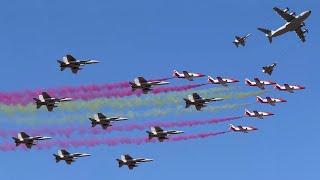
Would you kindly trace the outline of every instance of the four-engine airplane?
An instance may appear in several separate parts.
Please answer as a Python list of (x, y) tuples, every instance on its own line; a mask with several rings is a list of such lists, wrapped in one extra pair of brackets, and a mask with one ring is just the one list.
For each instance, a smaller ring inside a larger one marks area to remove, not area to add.
[(134, 82), (129, 82), (130, 86), (131, 84), (132, 91), (135, 91), (137, 89), (142, 89), (143, 93), (146, 94), (150, 91), (152, 90), (152, 86), (163, 85), (169, 84), (171, 82), (161, 81), (156, 81), (158, 80), (152, 81), (148, 81), (143, 77), (138, 77), (134, 79)]
[(282, 86), (278, 84), (277, 85), (276, 83), (275, 88), (281, 91), (286, 91), (292, 93), (295, 91), (293, 90), (302, 90), (306, 88), (303, 86), (293, 85), (285, 84)]
[(72, 55), (68, 54), (66, 56), (61, 59), (63, 60), (58, 60), (58, 62), (60, 65), (60, 66), (62, 72), (65, 68), (70, 68), (72, 72), (72, 73), (76, 74), (76, 73), (83, 68), (81, 67), (88, 64), (92, 64), (99, 63), (99, 61), (95, 60), (90, 60), (92, 59), (86, 60), (79, 60), (75, 59)]
[(199, 94), (195, 93), (188, 95), (188, 97), (186, 98), (184, 98), (186, 104), (185, 108), (187, 108), (192, 105), (194, 105), (197, 111), (199, 111), (204, 107), (206, 107), (206, 104), (210, 103), (208, 102), (218, 101), (225, 100), (222, 98), (202, 98)]
[(250, 80), (246, 78), (245, 80), (245, 84), (249, 85), (250, 86), (256, 86), (261, 89), (264, 90), (266, 85), (271, 85), (275, 84), (274, 82), (270, 81), (265, 81), (261, 80), (258, 78), (254, 78), (254, 81), (250, 81)]
[(248, 133), (250, 131), (254, 131), (259, 129), (251, 126), (236, 126), (232, 124), (230, 124), (229, 127), (229, 129), (235, 132), (239, 132)]
[(276, 7), (272, 8), (287, 22), (284, 25), (279, 28), (275, 30), (271, 30), (262, 28), (258, 28), (258, 30), (262, 31), (267, 36), (270, 43), (272, 43), (272, 38), (275, 37), (276, 37), (291, 31), (295, 31), (298, 36), (302, 42), (305, 42), (305, 33), (308, 33), (308, 29), (302, 29), (305, 25), (304, 21), (310, 16), (311, 12), (310, 10), (308, 11), (302, 12), (301, 14), (297, 15), (293, 12), (291, 13), (289, 13), (289, 8), (282, 10)]
[(173, 76), (177, 78), (182, 78), (186, 79), (190, 81), (193, 81), (194, 78), (202, 77), (206, 76), (203, 74), (190, 72), (186, 71), (182, 71), (182, 73), (180, 73), (176, 70), (173, 71)]
[(235, 44), (236, 47), (239, 47), (239, 45), (245, 46), (246, 40), (251, 34), (250, 32), (248, 35), (247, 33), (247, 35), (242, 37), (236, 36), (235, 37), (235, 41), (234, 39), (233, 44)]
[(54, 158), (55, 156), (56, 163), (57, 163), (62, 160), (63, 160), (69, 165), (74, 162), (75, 162), (76, 159), (80, 157), (84, 157), (91, 156), (90, 154), (84, 153), (70, 153), (66, 150), (64, 149), (60, 149), (62, 150), (58, 150), (58, 154), (53, 154)]
[(263, 119), (264, 116), (269, 116), (274, 115), (274, 114), (270, 112), (265, 112), (253, 110), (255, 111), (251, 112), (249, 110), (245, 109), (245, 113), (244, 115), (248, 117), (256, 117), (260, 119)]
[(51, 112), (55, 107), (59, 107), (56, 105), (62, 102), (70, 101), (73, 99), (71, 98), (56, 98), (52, 97), (46, 92), (42, 92), (42, 94), (37, 97), (40, 99), (34, 98), (33, 98), (35, 101), (37, 106), (37, 110), (38, 109), (43, 105), (47, 107), (47, 110)]
[(183, 131), (171, 130), (166, 130), (166, 131), (161, 128), (162, 127), (156, 126), (155, 127), (151, 127), (150, 131), (146, 131), (148, 134), (149, 140), (150, 140), (155, 137), (156, 139), (157, 137), (159, 141), (162, 142), (166, 139), (170, 138), (168, 137), (169, 135), (178, 134), (184, 133)]
[(118, 163), (119, 168), (120, 168), (124, 165), (127, 165), (130, 170), (131, 170), (136, 167), (138, 167), (139, 164), (145, 162), (149, 162), (153, 161), (153, 159), (139, 158), (135, 158), (135, 159), (130, 156), (131, 155), (126, 154), (125, 155), (121, 155), (120, 159), (116, 159)]
[(220, 85), (227, 87), (228, 85), (226, 84), (231, 83), (235, 83), (239, 82), (238, 80), (229, 78), (223, 78), (219, 76), (215, 79), (210, 76), (208, 76), (208, 82), (214, 84), (222, 84)]
[(13, 138), (16, 145), (17, 146), (19, 146), (21, 144), (25, 144), (25, 146), (29, 149), (31, 149), (33, 145), (36, 145), (36, 142), (42, 140), (46, 140), (51, 139), (51, 137), (41, 136), (33, 136), (33, 137), (28, 135), (28, 134), (24, 132), (19, 132), (21, 133), (18, 133), (17, 137), (11, 137)]
[(281, 98), (277, 98), (267, 97), (264, 99), (262, 97), (258, 96), (256, 97), (256, 101), (262, 103), (269, 104), (273, 106), (277, 105), (276, 104), (276, 103), (287, 102), (286, 100)]
[(102, 113), (98, 113), (94, 115), (93, 118), (89, 118), (90, 122), (91, 120), (92, 127), (94, 127), (99, 124), (103, 129), (107, 129), (109, 127), (113, 125), (111, 123), (118, 121), (128, 120), (128, 118), (118, 117), (107, 117)]

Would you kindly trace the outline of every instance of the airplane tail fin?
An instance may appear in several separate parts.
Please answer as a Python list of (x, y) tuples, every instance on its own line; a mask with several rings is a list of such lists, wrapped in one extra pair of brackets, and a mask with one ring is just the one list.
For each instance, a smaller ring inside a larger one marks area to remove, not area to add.
[(272, 43), (272, 31), (268, 29), (260, 28), (257, 29), (259, 30), (264, 33), (265, 33), (265, 34), (268, 38), (269, 42)]
[(60, 60), (57, 60), (57, 61), (60, 65), (60, 70), (63, 71), (66, 67), (64, 62)]
[(57, 164), (61, 159), (58, 155), (54, 154), (53, 155), (55, 158)]
[(250, 116), (250, 113), (246, 108), (245, 111), (244, 115), (246, 116)]
[(116, 159), (118, 163), (118, 167), (121, 168), (124, 164), (122, 160), (118, 159)]
[(185, 100), (185, 105), (186, 103), (185, 108), (189, 108), (191, 104), (191, 101), (187, 99), (183, 99)]
[(19, 146), (21, 143), (18, 138), (14, 137), (11, 137), (14, 139), (16, 146)]
[(153, 137), (151, 132), (150, 131), (146, 131), (147, 134), (148, 132), (148, 138), (150, 141)]
[(95, 127), (97, 124), (95, 120), (96, 119), (90, 118), (89, 119), (91, 122), (92, 127)]
[(256, 99), (257, 102), (261, 102), (262, 104), (263, 100), (260, 96), (257, 96)]
[(250, 85), (254, 84), (250, 81), (250, 80), (246, 78), (245, 80), (245, 84)]
[(38, 110), (42, 105), (40, 100), (36, 98), (32, 98), (35, 100), (37, 107)]
[(180, 77), (180, 75), (178, 71), (177, 70), (173, 70), (173, 77)]

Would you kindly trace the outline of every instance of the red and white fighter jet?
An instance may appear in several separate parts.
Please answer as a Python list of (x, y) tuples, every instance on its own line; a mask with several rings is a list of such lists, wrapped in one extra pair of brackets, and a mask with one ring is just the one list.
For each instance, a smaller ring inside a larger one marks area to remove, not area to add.
[(215, 79), (210, 76), (208, 76), (208, 82), (214, 84), (221, 84), (223, 86), (227, 87), (227, 84), (230, 83), (234, 83), (239, 82), (238, 80), (230, 78), (223, 78), (219, 76)]
[(251, 126), (236, 126), (232, 124), (229, 124), (229, 128), (231, 131), (238, 132), (248, 133), (250, 131), (254, 131), (259, 129)]
[(271, 81), (265, 81), (261, 80), (258, 78), (254, 78), (254, 81), (250, 81), (247, 77), (245, 80), (245, 84), (251, 86), (256, 86), (263, 90), (264, 90), (266, 85), (270, 85), (277, 84)]
[(275, 88), (281, 91), (286, 91), (292, 93), (295, 91), (293, 90), (302, 90), (306, 88), (304, 86), (294, 85), (285, 84), (282, 86), (278, 84), (277, 85), (276, 83)]
[(251, 112), (249, 110), (245, 109), (245, 111), (244, 116), (251, 117), (256, 117), (260, 119), (263, 119), (264, 116), (269, 116), (274, 115), (273, 113), (269, 112), (264, 112), (255, 110)]
[(174, 70), (173, 73), (173, 77), (179, 78), (183, 78), (189, 80), (189, 81), (193, 81), (193, 78), (203, 77), (206, 75), (198, 73), (194, 73), (186, 71), (184, 71), (181, 73), (180, 73), (176, 70)]
[(256, 99), (256, 101), (262, 103), (267, 104), (271, 104), (269, 105), (275, 106), (276, 103), (287, 102), (285, 99), (280, 98), (276, 98), (266, 97), (265, 99), (259, 96), (257, 96)]

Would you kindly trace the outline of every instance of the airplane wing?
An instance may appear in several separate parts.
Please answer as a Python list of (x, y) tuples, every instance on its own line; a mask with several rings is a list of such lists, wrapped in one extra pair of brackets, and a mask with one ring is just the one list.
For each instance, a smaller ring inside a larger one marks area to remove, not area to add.
[(32, 141), (31, 143), (27, 143), (25, 144), (28, 149), (31, 149), (33, 144)]
[(20, 132), (19, 134), (18, 132), (18, 138), (21, 139), (25, 139), (31, 137), (24, 132)]
[(162, 142), (166, 139), (168, 138), (162, 137), (158, 137), (159, 142)]
[(153, 128), (156, 130), (154, 131), (159, 132), (163, 132), (163, 129), (158, 126), (157, 126)]
[(302, 42), (305, 42), (305, 40), (306, 42), (304, 33), (301, 28), (299, 28), (295, 30), (296, 33)]
[(197, 111), (201, 111), (201, 108), (204, 106), (199, 105), (195, 105)]
[(191, 75), (186, 71), (183, 71), (183, 73), (186, 79), (190, 81), (193, 81), (193, 79)]
[(47, 109), (49, 112), (53, 111), (54, 107), (54, 105), (50, 104), (45, 106), (47, 107)]
[(107, 129), (110, 125), (109, 123), (104, 123), (106, 124), (101, 124), (101, 126), (103, 129)]
[(198, 100), (202, 99), (200, 95), (196, 93), (193, 93), (192, 95), (194, 100)]
[(71, 69), (72, 73), (77, 74), (77, 72), (81, 69), (78, 67), (72, 67)]
[(134, 165), (128, 165), (128, 168), (131, 170), (136, 166)]
[(69, 62), (75, 62), (76, 60), (73, 56), (69, 54), (70, 55), (66, 55), (67, 58)]
[(68, 160), (70, 159), (64, 161), (69, 165), (74, 161), (72, 160)]
[(288, 11), (285, 11), (280, 9), (276, 7), (272, 8), (275, 10), (273, 11), (276, 11), (285, 21), (290, 22), (294, 19), (295, 19), (295, 16), (288, 13)]
[(48, 99), (52, 97), (46, 92), (42, 92), (42, 95), (44, 99)]
[(102, 119), (107, 117), (102, 113), (97, 113), (99, 119)]
[(140, 83), (141, 84), (149, 82), (143, 77), (138, 77), (138, 80)]
[(124, 155), (125, 160), (133, 160), (133, 159), (130, 155), (126, 154), (127, 155)]
[(67, 150), (63, 149), (61, 149), (58, 153), (59, 155), (66, 156), (70, 154)]

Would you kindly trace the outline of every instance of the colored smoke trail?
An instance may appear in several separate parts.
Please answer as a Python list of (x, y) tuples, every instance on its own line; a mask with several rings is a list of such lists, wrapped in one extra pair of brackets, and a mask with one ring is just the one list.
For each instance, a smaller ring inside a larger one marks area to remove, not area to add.
[[(226, 104), (218, 106), (209, 106), (205, 107), (202, 111), (198, 111), (193, 107), (186, 109), (180, 106), (179, 107), (163, 108), (155, 108), (145, 111), (132, 111), (113, 113), (109, 113), (105, 115), (109, 116), (118, 116), (125, 117), (130, 119), (147, 118), (154, 118), (163, 116), (170, 115), (178, 116), (182, 114), (196, 113), (207, 112), (216, 112), (224, 110), (229, 110), (243, 108), (253, 105), (250, 103), (243, 103), (241, 104)], [(42, 124), (51, 125), (58, 125), (56, 124), (62, 125), (68, 123), (89, 123), (88, 117), (89, 118), (95, 113), (83, 113), (79, 112), (75, 115), (66, 113), (64, 114), (60, 114), (60, 116), (53, 115), (49, 117), (43, 118), (35, 116), (27, 117), (28, 116), (22, 117), (17, 117), (11, 118), (5, 122), (7, 123), (33, 126), (37, 126)]]
[[(114, 138), (97, 138), (79, 139), (57, 140), (51, 140), (40, 142), (33, 148), (40, 150), (49, 149), (54, 148), (72, 148), (85, 147), (90, 148), (103, 145), (109, 146), (128, 145), (140, 145), (148, 143), (157, 143), (156, 139), (149, 140), (149, 139), (145, 137), (135, 138), (119, 137)], [(170, 137), (166, 142), (174, 142), (185, 141), (190, 140), (203, 139), (225, 134), (231, 131), (222, 131), (220, 132), (211, 132), (194, 134), (186, 135), (178, 135)], [(0, 151), (12, 151), (20, 149), (27, 149), (22, 145), (18, 146), (20, 147), (15, 147), (15, 145), (11, 143), (2, 143), (0, 146)]]
[[(134, 96), (132, 95), (140, 96), (143, 94), (141, 90), (132, 91), (131, 89), (117, 89), (119, 90), (109, 91), (110, 90), (102, 91), (88, 91), (81, 93), (66, 95), (66, 93), (62, 96), (56, 96), (59, 97), (69, 97), (73, 99), (74, 101), (77, 100), (82, 100), (86, 101), (99, 98), (121, 98), (129, 96)], [(16, 95), (13, 94), (9, 96), (5, 96), (0, 94), (0, 103), (7, 105), (21, 105), (26, 106), (30, 103), (34, 103), (34, 102), (33, 98), (36, 98), (38, 94), (30, 93), (26, 93), (26, 96)], [(184, 91), (195, 88), (205, 85), (206, 84), (196, 84), (194, 85), (184, 85), (180, 86), (162, 87), (154, 88), (150, 93), (154, 94), (170, 92), (177, 92)], [(53, 97), (54, 97), (56, 93), (51, 93)]]
[(150, 127), (159, 126), (163, 128), (182, 127), (200, 126), (201, 125), (214, 124), (231, 121), (237, 120), (243, 117), (230, 117), (228, 118), (215, 118), (204, 120), (184, 120), (169, 122), (150, 122), (142, 124), (119, 125), (117, 124), (104, 130), (98, 124), (96, 128), (91, 128), (90, 123), (86, 126), (82, 126), (62, 128), (52, 127), (33, 129), (26, 129), (17, 131), (15, 130), (8, 130), (2, 129), (0, 132), (0, 137), (4, 138), (16, 136), (18, 132), (23, 131), (32, 136), (40, 135), (53, 136), (64, 136), (69, 137), (73, 134), (77, 134), (81, 135), (88, 134), (94, 135), (101, 134), (110, 133), (114, 131), (129, 131), (138, 130), (142, 131), (150, 129)]

